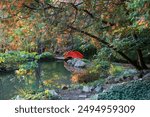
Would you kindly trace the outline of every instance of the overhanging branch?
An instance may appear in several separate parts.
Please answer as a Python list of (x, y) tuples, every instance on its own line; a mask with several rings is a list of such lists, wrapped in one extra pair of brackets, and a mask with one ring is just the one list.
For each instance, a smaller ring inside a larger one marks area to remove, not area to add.
[(137, 69), (140, 70), (142, 69), (137, 63), (132, 60), (125, 54), (121, 51), (119, 50), (115, 47), (109, 43), (94, 35), (90, 33), (77, 28), (72, 26), (68, 25), (68, 29), (69, 28), (73, 30), (81, 33), (93, 38), (102, 43), (109, 48), (113, 50), (123, 57), (125, 59)]

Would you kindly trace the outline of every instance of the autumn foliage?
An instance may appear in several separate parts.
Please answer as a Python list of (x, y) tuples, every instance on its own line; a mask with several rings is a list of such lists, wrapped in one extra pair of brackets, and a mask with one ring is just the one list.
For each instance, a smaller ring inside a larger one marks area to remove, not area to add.
[[(55, 53), (58, 49), (62, 50), (63, 45), (67, 45), (73, 44), (74, 40), (81, 39), (96, 46), (97, 50), (101, 50), (104, 46), (114, 51), (110, 54), (114, 53), (118, 54), (123, 59), (134, 66), (139, 70), (144, 69), (148, 69), (144, 61), (144, 57), (149, 55), (143, 55), (144, 51), (149, 49), (147, 45), (145, 50), (143, 44), (148, 41), (149, 34), (147, 33), (150, 29), (150, 18), (149, 11), (150, 3), (149, 1), (129, 0), (98, 0), (94, 1), (90, 0), (55, 0), (51, 1), (43, 0), (2, 0), (0, 3), (0, 33), (1, 31), (0, 44), (1, 52), (12, 50), (17, 50), (36, 51), (40, 48), (42, 44), (46, 47), (43, 48), (53, 48), (49, 50), (51, 50)], [(136, 57), (134, 59), (131, 57), (131, 53), (136, 53)]]

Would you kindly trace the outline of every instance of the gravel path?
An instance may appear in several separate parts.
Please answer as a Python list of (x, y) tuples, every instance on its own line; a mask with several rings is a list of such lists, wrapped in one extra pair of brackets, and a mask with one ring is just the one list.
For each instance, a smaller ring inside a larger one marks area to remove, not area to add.
[(82, 91), (81, 89), (76, 89), (72, 90), (60, 90), (59, 93), (60, 97), (61, 95), (62, 100), (90, 100), (90, 97), (96, 93), (94, 92), (87, 92), (87, 93)]

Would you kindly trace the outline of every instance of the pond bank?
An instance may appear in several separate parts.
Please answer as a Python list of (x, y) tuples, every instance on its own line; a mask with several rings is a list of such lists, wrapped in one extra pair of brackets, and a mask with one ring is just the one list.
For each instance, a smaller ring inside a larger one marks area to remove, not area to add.
[[(20, 94), (20, 90), (28, 93), (32, 92), (41, 91), (48, 88), (51, 89), (55, 88), (59, 88), (63, 85), (68, 85), (71, 83), (70, 78), (71, 73), (64, 68), (64, 66), (63, 61), (52, 61), (50, 62), (41, 62), (39, 67), (32, 72), (33, 73), (29, 73), (26, 75), (17, 75), (14, 71), (12, 72), (6, 72), (2, 74), (0, 74), (0, 81), (1, 79), (0, 87), (0, 91), (2, 91), (2, 93), (0, 95), (3, 95), (3, 98), (0, 99), (10, 99), (17, 94), (19, 95)], [(3, 90), (4, 88), (6, 90)], [(2, 88), (3, 86), (3, 89)]]
[[(139, 73), (134, 72), (135, 70), (128, 71), (130, 70), (128, 70), (124, 72), (124, 76), (119, 77), (115, 76), (100, 77), (101, 80), (102, 78), (105, 82), (101, 83), (101, 81), (97, 80), (96, 80), (94, 85), (90, 85), (90, 83), (78, 85), (77, 83), (77, 87), (72, 85), (71, 78), (71, 72), (75, 71), (74, 67), (75, 66), (74, 61), (68, 61), (69, 64), (70, 62), (70, 66), (65, 65), (63, 60), (58, 60), (57, 62), (55, 58), (54, 61), (48, 61), (51, 59), (44, 59), (47, 55), (51, 57), (48, 53), (44, 54), (43, 53), (43, 58), (39, 59), (38, 66), (32, 73), (27, 73), (27, 78), (24, 74), (20, 74), (18, 77), (14, 72), (11, 74), (7, 72), (8, 73), (4, 72), (8, 75), (7, 77), (4, 75), (0, 74), (0, 99), (10, 99), (14, 96), (19, 95), (20, 91), (17, 90), (20, 89), (26, 92), (27, 94), (30, 93), (29, 97), (25, 98), (19, 98), (17, 97), (16, 99), (54, 99), (75, 100), (81, 100), (102, 99), (107, 99), (107, 94), (111, 94), (115, 95), (114, 92), (114, 88), (111, 87), (116, 87), (116, 86), (120, 88), (120, 85), (124, 87), (127, 86), (133, 82), (138, 83), (138, 88), (139, 86), (141, 87), (147, 91), (149, 91), (148, 89), (143, 86), (147, 86), (145, 82), (141, 84), (145, 84), (143, 85), (139, 85), (139, 82), (143, 80), (140, 79), (145, 79), (145, 77), (149, 77), (150, 76), (146, 76), (149, 72), (150, 71), (145, 71), (143, 72), (143, 76), (139, 75)], [(56, 97), (60, 97), (58, 98), (54, 98), (50, 97), (50, 98), (45, 97), (43, 98), (42, 95), (48, 95), (49, 93), (52, 97), (54, 93)], [(120, 91), (117, 95), (123, 95), (123, 92)], [(76, 71), (76, 72), (80, 73), (81, 69), (77, 70)], [(87, 76), (93, 79), (93, 77), (89, 75)], [(131, 72), (132, 76), (127, 74)], [(34, 97), (39, 95), (39, 93), (41, 97)], [(29, 54), (26, 59), (30, 58)], [(78, 62), (76, 60), (75, 63), (79, 63), (79, 59)], [(15, 62), (19, 61), (17, 59)], [(42, 60), (46, 61), (48, 62), (42, 62), (44, 61)], [(127, 90), (129, 90), (130, 91), (131, 90), (127, 88)], [(126, 65), (122, 65), (125, 66), (126, 68)], [(13, 57), (15, 57), (14, 54)], [(86, 60), (85, 63), (87, 62)], [(64, 68), (66, 67), (67, 69)]]
[[(122, 80), (119, 82), (110, 82), (108, 83), (109, 78), (105, 78), (104, 80), (98, 80), (93, 83), (89, 84), (83, 84), (69, 85), (65, 85), (58, 89), (51, 90), (47, 89), (45, 92), (50, 94), (51, 96), (51, 98), (38, 98), (33, 95), (34, 98), (25, 98), (16, 98), (19, 99), (38, 99), (63, 100), (104, 100), (121, 100), (123, 99), (128, 100), (133, 99), (131, 100), (139, 99), (143, 99), (141, 100), (148, 99), (149, 101), (150, 97), (150, 71), (145, 71), (145, 73), (142, 78), (137, 78), (137, 76), (135, 76), (139, 74), (134, 74), (133, 78), (127, 79), (129, 80)], [(118, 79), (119, 78), (115, 78), (113, 79)], [(113, 76), (108, 76), (111, 77)], [(117, 80), (113, 80), (115, 81)], [(44, 94), (45, 96), (45, 93)]]
[[(144, 72), (142, 79), (137, 77), (138, 74), (136, 74), (130, 78), (126, 80), (125, 79), (118, 82), (118, 78), (114, 78), (114, 82), (108, 82), (109, 79), (105, 79), (105, 82), (100, 84), (99, 83), (101, 82), (97, 81), (94, 86), (88, 85), (83, 85), (76, 88), (66, 88), (65, 90), (61, 90), (57, 91), (57, 92), (60, 97), (60, 99), (67, 100), (103, 100), (101, 99), (108, 100), (115, 100), (113, 99), (120, 100), (137, 100), (135, 99), (141, 100), (139, 99), (145, 100), (143, 99), (149, 100), (150, 98), (150, 72), (149, 70)], [(111, 77), (110, 75), (109, 77)]]

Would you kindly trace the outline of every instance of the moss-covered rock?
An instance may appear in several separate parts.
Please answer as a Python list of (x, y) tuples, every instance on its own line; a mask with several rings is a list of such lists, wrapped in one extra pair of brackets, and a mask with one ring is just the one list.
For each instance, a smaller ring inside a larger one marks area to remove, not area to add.
[(98, 96), (98, 100), (149, 100), (150, 98), (150, 80), (146, 79), (147, 80), (140, 80), (132, 81), (127, 83), (115, 85), (110, 88), (107, 90), (105, 91), (107, 92), (100, 93)]

